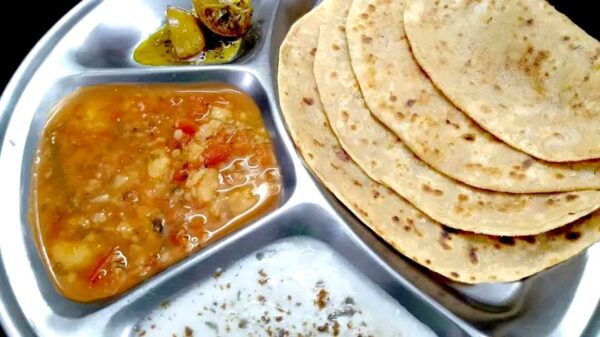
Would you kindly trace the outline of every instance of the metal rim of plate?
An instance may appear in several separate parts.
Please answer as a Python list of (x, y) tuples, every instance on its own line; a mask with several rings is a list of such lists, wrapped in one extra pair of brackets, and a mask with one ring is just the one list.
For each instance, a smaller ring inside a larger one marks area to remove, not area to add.
[[(0, 100), (0, 194), (3, 207), (3, 232), (0, 236), (0, 321), (9, 336), (129, 336), (136, 322), (161, 302), (178, 294), (213, 274), (216, 269), (227, 265), (279, 239), (295, 236), (308, 236), (324, 242), (348, 260), (357, 269), (394, 298), (417, 318), (441, 336), (491, 335), (564, 336), (597, 335), (600, 330), (599, 286), (600, 274), (592, 266), (600, 264), (600, 247), (594, 247), (567, 262), (520, 282), (471, 286), (453, 283), (403, 258), (365, 227), (316, 181), (303, 164), (288, 135), (278, 107), (276, 92), (276, 68), (279, 46), (292, 23), (317, 4), (307, 0), (255, 0), (253, 29), (244, 54), (231, 65), (148, 67), (133, 62), (131, 55), (136, 45), (160, 25), (166, 4), (189, 7), (190, 0), (84, 0), (59, 21), (33, 49), (12, 78)], [(122, 82), (143, 83), (183, 83), (217, 81), (233, 84), (250, 94), (259, 106), (272, 137), (283, 178), (283, 199), (278, 209), (173, 266), (113, 300), (91, 304), (82, 304), (65, 299), (53, 287), (39, 258), (27, 216), (30, 174), (34, 151), (48, 111), (64, 96), (78, 87), (96, 83)]]

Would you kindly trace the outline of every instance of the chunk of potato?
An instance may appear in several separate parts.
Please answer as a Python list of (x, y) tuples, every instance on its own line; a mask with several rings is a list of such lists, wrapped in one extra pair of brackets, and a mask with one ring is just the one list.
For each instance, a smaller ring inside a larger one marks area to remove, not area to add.
[(177, 57), (181, 59), (190, 57), (199, 53), (206, 47), (205, 39), (198, 22), (197, 18), (190, 12), (180, 8), (169, 6), (167, 9), (167, 17), (168, 27), (170, 31), (171, 39), (174, 51)]
[(243, 36), (247, 33), (251, 26), (252, 17), (253, 11), (249, 0), (193, 0), (194, 9), (200, 20), (204, 25), (214, 33), (221, 36), (234, 38)]
[(212, 200), (216, 195), (219, 183), (219, 173), (217, 169), (201, 169), (197, 171), (191, 172), (186, 183), (186, 187), (190, 187), (192, 196), (199, 204), (204, 204)]
[(167, 156), (163, 151), (158, 151), (155, 153), (153, 153), (154, 158), (150, 161), (147, 167), (147, 171), (148, 175), (152, 178), (159, 178), (165, 176), (168, 171), (170, 163), (170, 159)]
[(62, 265), (65, 270), (70, 271), (82, 269), (88, 267), (93, 258), (93, 253), (88, 243), (76, 242), (59, 241), (50, 247), (50, 256), (54, 262)]

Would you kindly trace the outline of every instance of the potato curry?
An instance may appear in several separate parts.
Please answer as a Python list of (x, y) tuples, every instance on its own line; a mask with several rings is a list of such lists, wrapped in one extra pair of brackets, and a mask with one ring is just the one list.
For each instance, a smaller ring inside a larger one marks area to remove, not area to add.
[(117, 295), (204, 246), (277, 206), (281, 189), (281, 180), (270, 137), (262, 121), (259, 109), (250, 97), (236, 89), (225, 84), (195, 85), (123, 85), (88, 86), (77, 91), (57, 107), (42, 134), (34, 168), (31, 211), (40, 250), (56, 287), (67, 297), (79, 301), (90, 301)]

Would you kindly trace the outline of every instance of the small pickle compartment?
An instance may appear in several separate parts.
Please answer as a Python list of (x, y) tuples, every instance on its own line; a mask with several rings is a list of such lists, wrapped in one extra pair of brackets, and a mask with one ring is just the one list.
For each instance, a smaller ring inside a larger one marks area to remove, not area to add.
[[(292, 162), (277, 134), (267, 94), (253, 75), (237, 70), (214, 69), (197, 74), (189, 72), (171, 73), (74, 76), (62, 79), (43, 99), (32, 121), (27, 140), (21, 175), (21, 219), (32, 239), (27, 248), (37, 276), (37, 282), (47, 303), (59, 316), (82, 317), (107, 305), (143, 283), (218, 241), (225, 239), (238, 230), (255, 223), (287, 202), (294, 188), (295, 180)], [(145, 136), (136, 136), (143, 131), (136, 118), (147, 118)], [(129, 108), (135, 108), (139, 116), (127, 115)], [(43, 134), (49, 116), (51, 132)], [(118, 101), (114, 106), (106, 105), (112, 96)], [(57, 103), (61, 113), (50, 116)], [(103, 284), (106, 289), (95, 291), (94, 286)], [(132, 186), (132, 191), (121, 191), (121, 187)], [(62, 119), (61, 114), (68, 112), (74, 115)], [(43, 185), (36, 185), (38, 179), (47, 179)], [(121, 167), (105, 170), (111, 163)], [(188, 111), (194, 112), (194, 116), (184, 116)], [(174, 106), (172, 113), (165, 109)], [(153, 90), (160, 93), (152, 97)], [(200, 158), (192, 163), (190, 158)], [(57, 159), (66, 160), (62, 165)]]
[[(130, 68), (164, 66), (204, 66), (214, 64), (245, 63), (253, 58), (264, 43), (263, 39), (268, 34), (275, 11), (275, 0), (254, 0), (246, 3), (251, 9), (251, 15), (244, 14), (244, 25), (249, 29), (238, 36), (224, 36), (216, 34), (194, 14), (193, 0), (166, 0), (147, 2), (139, 0), (129, 1), (110, 0), (92, 10), (90, 14), (75, 25), (70, 33), (66, 34), (61, 43), (66, 44), (69, 56), (77, 64), (88, 69)], [(172, 32), (169, 28), (169, 20), (175, 20), (174, 26), (181, 26), (184, 30)], [(169, 18), (167, 18), (167, 8), (171, 8)], [(103, 17), (102, 22), (95, 17)], [(236, 22), (235, 27), (243, 24)], [(176, 57), (179, 52), (181, 58)]]

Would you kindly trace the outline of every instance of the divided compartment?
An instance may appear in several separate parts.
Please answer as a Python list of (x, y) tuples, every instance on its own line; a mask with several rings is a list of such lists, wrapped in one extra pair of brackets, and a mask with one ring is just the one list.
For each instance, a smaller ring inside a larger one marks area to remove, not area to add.
[[(90, 69), (143, 68), (155, 66), (147, 66), (136, 62), (133, 58), (133, 54), (137, 46), (166, 23), (166, 6), (170, 5), (190, 10), (192, 9), (192, 0), (147, 1), (137, 0), (122, 1), (118, 0), (107, 0), (100, 6), (95, 7), (88, 16), (76, 24), (69, 33), (64, 36), (61, 42), (66, 44), (67, 54), (71, 61), (82, 67)], [(277, 7), (278, 0), (252, 0), (252, 6), (254, 10), (251, 28), (243, 38), (240, 54), (233, 60), (232, 64), (244, 64), (255, 58), (264, 44), (265, 38), (271, 29), (273, 20)], [(211, 67), (214, 65), (173, 65), (173, 67)]]
[[(267, 93), (257, 78), (251, 73), (243, 70), (220, 67), (220, 69), (211, 68), (196, 72), (182, 70), (177, 72), (165, 71), (143, 72), (139, 71), (125, 72), (110, 74), (90, 74), (66, 77), (57, 82), (41, 101), (33, 117), (27, 137), (21, 172), (21, 224), (26, 227), (24, 232), (28, 234), (27, 243), (27, 255), (32, 264), (37, 283), (47, 303), (55, 313), (61, 316), (72, 318), (76, 318), (85, 316), (107, 306), (137, 288), (142, 287), (147, 281), (141, 283), (122, 294), (104, 301), (88, 303), (81, 303), (70, 300), (61, 295), (54, 287), (45, 267), (41, 260), (34, 240), (35, 234), (29, 220), (30, 185), (33, 162), (41, 133), (54, 106), (76, 89), (84, 86), (107, 83), (134, 83), (147, 84), (156, 83), (171, 84), (202, 83), (219, 82), (233, 85), (251, 97), (260, 109), (265, 126), (270, 135), (280, 170), (282, 187), (281, 200), (278, 208), (242, 226), (242, 228), (261, 222), (263, 218), (276, 214), (289, 200), (295, 189), (296, 183), (295, 168), (289, 153), (281, 140), (276, 128), (272, 108)], [(188, 260), (208, 247), (204, 247), (183, 260)], [(158, 274), (168, 274), (173, 267), (171, 266)], [(227, 240), (230, 234), (217, 241)]]

